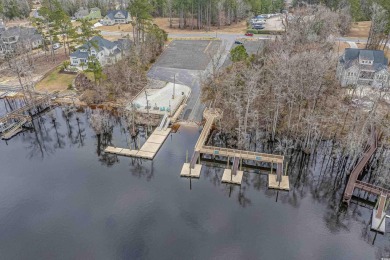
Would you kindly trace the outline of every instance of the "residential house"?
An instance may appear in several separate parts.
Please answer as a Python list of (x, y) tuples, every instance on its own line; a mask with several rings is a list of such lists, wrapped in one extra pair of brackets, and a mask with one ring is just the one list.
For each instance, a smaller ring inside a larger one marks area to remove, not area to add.
[(114, 64), (128, 54), (128, 50), (130, 49), (131, 42), (127, 39), (123, 39), (113, 42), (105, 39), (99, 36), (94, 36), (91, 40), (80, 47), (74, 52), (70, 54), (70, 62), (72, 66), (80, 67), (84, 63), (86, 65), (92, 56), (97, 58), (97, 59), (102, 66), (109, 64)]
[(35, 49), (39, 47), (43, 44), (43, 38), (34, 28), (20, 27), (10, 27), (1, 33), (0, 38), (0, 57), (10, 53), (14, 52), (17, 46), (24, 50), (30, 50)]
[(88, 17), (87, 15), (87, 19), (93, 20), (94, 19), (100, 19), (102, 18), (101, 11), (99, 8), (95, 7), (93, 8), (91, 8)]
[(112, 10), (114, 11), (109, 11), (105, 17), (104, 18), (102, 22), (103, 26), (104, 25), (125, 24), (131, 22), (131, 17), (128, 11), (122, 10)]
[(96, 7), (89, 10), (87, 9), (89, 8), (80, 7), (78, 11), (75, 13), (74, 17), (79, 20), (82, 19), (91, 20), (96, 19), (100, 19), (102, 18), (100, 9)]
[(388, 67), (388, 60), (385, 56), (383, 50), (375, 50), (361, 49), (347, 48), (342, 56), (340, 57), (337, 69), (337, 76), (342, 86), (362, 86), (362, 87), (366, 86), (378, 88), (388, 88), (390, 85), (390, 73)]

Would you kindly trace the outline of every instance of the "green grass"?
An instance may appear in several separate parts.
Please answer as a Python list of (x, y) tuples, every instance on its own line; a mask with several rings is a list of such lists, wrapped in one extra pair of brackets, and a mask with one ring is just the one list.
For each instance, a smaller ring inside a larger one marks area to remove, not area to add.
[(46, 90), (50, 92), (58, 91), (67, 90), (70, 83), (71, 85), (73, 81), (77, 75), (78, 74), (65, 74), (59, 73), (61, 65), (50, 72), (36, 85), (36, 89), (39, 90)]

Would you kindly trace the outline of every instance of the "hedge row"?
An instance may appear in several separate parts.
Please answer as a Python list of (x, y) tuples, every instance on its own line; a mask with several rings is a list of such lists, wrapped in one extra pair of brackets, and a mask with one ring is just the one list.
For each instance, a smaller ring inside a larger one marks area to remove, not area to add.
[(265, 34), (278, 35), (282, 34), (282, 31), (276, 31), (264, 30), (248, 29), (247, 28), (247, 33), (260, 34)]

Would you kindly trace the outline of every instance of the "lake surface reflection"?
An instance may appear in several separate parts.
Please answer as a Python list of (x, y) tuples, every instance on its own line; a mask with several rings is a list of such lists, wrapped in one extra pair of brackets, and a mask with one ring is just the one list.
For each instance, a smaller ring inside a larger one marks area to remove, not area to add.
[(106, 155), (101, 151), (105, 145), (112, 144), (123, 147), (129, 144), (128, 134), (124, 132), (123, 121), (113, 118), (115, 125), (112, 135), (98, 141), (88, 122), (89, 111), (75, 113), (66, 119), (60, 107), (36, 120), (34, 124), (37, 131), (25, 132), (9, 141), (0, 143), (0, 259), (207, 259), (211, 258), (230, 259), (372, 259), (381, 256), (390, 256), (389, 235), (377, 235), (370, 231), (370, 209), (353, 203), (346, 212), (339, 209), (343, 184), (336, 176), (319, 176), (315, 174), (316, 166), (312, 164), (305, 175), (292, 171), (290, 193), (267, 190), (267, 176), (256, 172), (245, 173), (244, 184), (240, 187), (221, 184), (222, 168), (210, 166), (203, 167), (201, 178), (197, 180), (181, 179), (179, 175), (188, 149), (190, 156), (201, 129), (181, 127), (177, 133), (171, 134), (153, 161)]

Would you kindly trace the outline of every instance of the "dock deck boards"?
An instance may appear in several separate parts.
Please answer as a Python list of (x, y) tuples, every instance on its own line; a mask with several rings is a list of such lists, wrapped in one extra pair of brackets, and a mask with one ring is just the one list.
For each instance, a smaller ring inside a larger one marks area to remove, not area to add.
[(192, 170), (190, 167), (190, 163), (184, 163), (180, 174), (181, 178), (182, 177), (199, 178), (201, 178), (200, 177), (202, 166), (201, 164), (195, 164), (194, 168)]
[(171, 130), (171, 128), (167, 128), (167, 129), (160, 130), (156, 129), (146, 141), (143, 146), (139, 150), (135, 150), (124, 148), (120, 148), (109, 146), (104, 150), (107, 153), (130, 157), (135, 157), (147, 159), (153, 159), (161, 147), (168, 136)]
[[(203, 115), (206, 121), (195, 146), (190, 165), (193, 167), (201, 154), (206, 154), (214, 156), (221, 156), (229, 158), (234, 158), (233, 168), (225, 170), (222, 178), (222, 182), (238, 184), (240, 185), (242, 180), (243, 172), (238, 170), (240, 160), (250, 160), (258, 162), (267, 162), (272, 164), (276, 163), (278, 176), (282, 178), (281, 182), (277, 181), (276, 174), (269, 177), (269, 188), (284, 190), (290, 190), (288, 176), (282, 176), (283, 170), (284, 156), (280, 155), (270, 154), (234, 149), (211, 146), (206, 145), (206, 142), (210, 133), (215, 120), (219, 119), (221, 117), (221, 113), (213, 109), (206, 109)], [(182, 171), (186, 168), (187, 163), (184, 163)], [(232, 169), (233, 171), (233, 176), (232, 181), (231, 179)], [(234, 174), (236, 170), (238, 174)]]
[(232, 175), (232, 170), (230, 169), (225, 169), (222, 177), (222, 181), (223, 183), (227, 183), (241, 185), (243, 176), (243, 171), (238, 170), (237, 173)]
[(385, 233), (386, 219), (386, 212), (382, 212), (381, 216), (378, 219), (377, 216), (378, 212), (377, 211), (375, 208), (372, 213), (371, 229), (382, 233)]
[(272, 189), (285, 190), (289, 191), (290, 189), (289, 181), (289, 177), (287, 176), (282, 176), (281, 175), (282, 179), (280, 183), (277, 180), (277, 175), (275, 174), (269, 174), (268, 177), (268, 188)]

